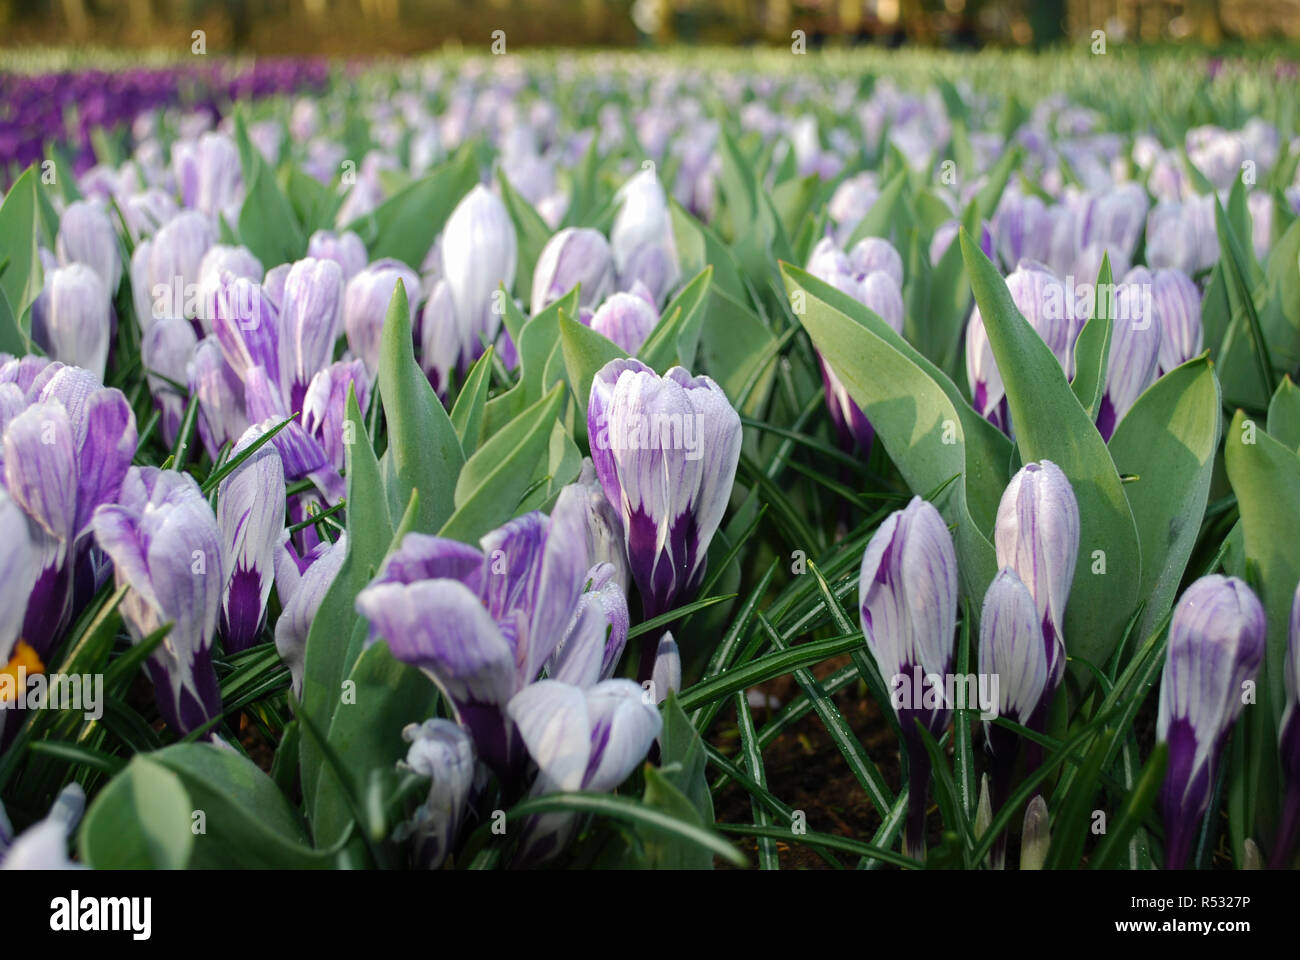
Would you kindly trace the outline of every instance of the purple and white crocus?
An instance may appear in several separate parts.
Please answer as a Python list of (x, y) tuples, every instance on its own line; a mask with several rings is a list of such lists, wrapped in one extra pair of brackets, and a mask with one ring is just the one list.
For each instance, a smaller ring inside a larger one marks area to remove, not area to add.
[(221, 716), (221, 697), (211, 657), (224, 585), (222, 550), (217, 520), (194, 479), (187, 474), (150, 467), (130, 467), (116, 504), (100, 506), (92, 518), (96, 542), (113, 561), (117, 586), (129, 588), (120, 607), (133, 641), (138, 644), (168, 623), (172, 627), (146, 662), (161, 714), (171, 728), (186, 734)]
[[(594, 377), (588, 408), (588, 430), (594, 467), (606, 497), (620, 514), (630, 571), (641, 595), (643, 616), (649, 620), (693, 599), (703, 577), (708, 546), (720, 523), (730, 497), (742, 441), (741, 421), (721, 388), (707, 376), (692, 377), (683, 367), (673, 367), (662, 377), (635, 358), (608, 362)], [(657, 637), (646, 636), (641, 653), (639, 677), (643, 682), (651, 678), (657, 649)]]
[(1157, 801), (1165, 823), (1165, 855), (1167, 869), (1186, 867), (1199, 823), (1209, 805), (1224, 741), (1242, 709), (1246, 684), (1254, 680), (1264, 657), (1266, 620), (1262, 605), (1247, 585), (1239, 579), (1213, 575), (1200, 578), (1187, 589), (1175, 607), (1169, 630), (1168, 653), (1161, 681), (1156, 738), (1170, 746), (1166, 777)]
[(937, 739), (951, 720), (952, 707), (942, 695), (942, 682), (937, 700), (925, 693), (926, 677), (947, 677), (952, 666), (957, 605), (958, 564), (952, 538), (937, 508), (916, 496), (905, 509), (892, 513), (879, 527), (864, 551), (859, 580), (859, 609), (865, 639), (881, 675), (891, 692), (891, 703), (899, 719), (909, 767), (909, 810), (903, 845), (909, 856), (924, 859), (926, 798), (931, 765), (918, 724)]

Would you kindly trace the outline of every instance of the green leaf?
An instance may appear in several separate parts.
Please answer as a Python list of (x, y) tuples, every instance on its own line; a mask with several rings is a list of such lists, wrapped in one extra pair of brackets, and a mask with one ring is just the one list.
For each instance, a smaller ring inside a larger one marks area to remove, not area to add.
[(191, 826), (191, 813), (194, 807), (180, 777), (145, 754), (134, 758), (123, 773), (111, 780), (90, 805), (79, 830), (79, 852), (82, 862), (93, 869), (183, 869), (189, 864), (195, 839)]
[(514, 224), (517, 238), (518, 261), (515, 282), (515, 292), (526, 304), (530, 303), (534, 271), (541, 254), (552, 234), (551, 229), (531, 205), (511, 185), (503, 170), (498, 170), (497, 175), (503, 201)]
[(490, 345), (470, 370), (459, 392), (450, 417), (465, 456), (470, 456), (477, 447), (490, 385), (492, 364), (496, 349)]
[[(714, 852), (687, 835), (667, 832), (646, 826), (642, 835), (647, 865), (653, 869), (711, 869)], [(689, 824), (702, 830), (705, 826), (698, 810), (688, 797), (660, 769), (648, 764), (644, 767), (646, 787), (642, 802), (649, 808), (660, 809), (678, 821)]]
[(352, 222), (347, 228), (358, 233), (367, 247), (371, 260), (389, 257), (402, 261), (418, 272), (435, 239), (456, 206), (479, 180), (474, 152), (467, 144), (452, 160), (388, 198), (370, 213)]
[(1289, 375), (1284, 375), (1270, 403), (1268, 411), (1267, 433), (1293, 452), (1300, 452), (1300, 391)]
[(949, 379), (864, 305), (795, 267), (784, 265), (782, 270), (793, 300), (803, 299), (795, 311), (819, 352), (827, 359), (855, 402), (862, 408), (910, 489), (921, 494), (957, 478), (935, 503), (954, 530), (964, 594), (982, 598), (997, 569), (990, 537), (1006, 478), (1011, 445), (1003, 434), (973, 411)]
[[(407, 724), (420, 722), (434, 715), (439, 694), (433, 683), (417, 669), (394, 659), (385, 643), (379, 642), (364, 650), (348, 674), (351, 696), (337, 708), (326, 738), (355, 784), (367, 784), (378, 775), (386, 794), (395, 790), (398, 778), (396, 763), (405, 756), (406, 744), (400, 733)], [(327, 846), (342, 840), (352, 819), (350, 809), (339, 790), (320, 790), (313, 822), (318, 846)]]
[(1118, 472), (1136, 478), (1122, 485), (1138, 529), (1143, 571), (1137, 595), (1146, 599), (1137, 637), (1147, 637), (1170, 608), (1199, 533), (1209, 493), (1220, 430), (1220, 388), (1206, 354), (1167, 373), (1142, 394), (1117, 427), (1108, 446)]
[(1102, 293), (1113, 289), (1112, 269), (1107, 252), (1103, 257), (1096, 288), (1094, 312), (1079, 334), (1075, 347), (1075, 377), (1070, 386), (1089, 418), (1095, 422), (1105, 390), (1113, 322), (1111, 312), (1115, 298)]
[(1052, 825), (1052, 837), (1046, 865), (1049, 869), (1073, 868), (1079, 865), (1086, 839), (1090, 834), (1088, 822), (1095, 805), (1098, 782), (1103, 771), (1103, 761), (1116, 732), (1114, 728), (1108, 728), (1098, 734), (1077, 774), (1070, 782), (1069, 790)]
[(235, 137), (239, 150), (245, 190), (245, 199), (239, 214), (239, 239), (263, 264), (277, 264), (296, 261), (305, 253), (306, 242), (292, 205), (281, 190), (272, 172), (259, 152), (250, 142), (242, 110), (235, 115)]
[[(1080, 513), (1080, 555), (1067, 609), (1064, 636), (1068, 653), (1095, 663), (1104, 663), (1120, 639), (1138, 600), (1137, 586), (1142, 576), (1142, 561), (1135, 522), (1112, 458), (1095, 426), (1066, 381), (1064, 371), (1053, 353), (1018, 311), (1001, 276), (963, 229), (960, 240), (975, 296), (1005, 388), (1022, 463), (1048, 459), (1060, 467), (1072, 485)], [(1097, 550), (1104, 552), (1106, 574), (1095, 572)]]
[(879, 237), (889, 239), (895, 225), (896, 212), (907, 185), (907, 168), (902, 168), (882, 188), (878, 197), (868, 212), (854, 229), (845, 247), (850, 249), (861, 240), (870, 237)]
[(1104, 839), (1089, 860), (1089, 869), (1100, 869), (1110, 866), (1122, 857), (1129, 840), (1139, 828), (1154, 805), (1163, 781), (1168, 759), (1168, 743), (1159, 743), (1153, 752), (1128, 798), (1119, 816), (1111, 825)]
[[(693, 280), (682, 289), (664, 309), (660, 320), (637, 352), (637, 357), (662, 375), (673, 365), (680, 365), (688, 369), (693, 367), (710, 291), (713, 267), (707, 265)], [(574, 393), (580, 398), (587, 395)]]
[(382, 333), (378, 381), (388, 432), (388, 456), (395, 475), (395, 502), (408, 503), (412, 491), (419, 491), (420, 512), (417, 525), (421, 531), (432, 531), (444, 526), (454, 507), (453, 494), (464, 459), (459, 437), (451, 420), (415, 359), (407, 295), (403, 282), (398, 282), (390, 302)]
[[(0, 263), (7, 264), (0, 276), (0, 290), (7, 302), (13, 317), (21, 319), (42, 290), (43, 274), (38, 252), (38, 238), (40, 231), (40, 216), (37, 192), (36, 167), (28, 168), (14, 183), (0, 205)], [(23, 348), (15, 353), (26, 354), (26, 331), (22, 331)], [(11, 329), (0, 333), (8, 341), (14, 337)], [(8, 349), (1, 344), (0, 349)]]
[(440, 530), (439, 536), (475, 543), (485, 534), (513, 517), (530, 483), (534, 467), (548, 449), (550, 437), (564, 399), (564, 388), (557, 384), (549, 393), (485, 442), (465, 464), (455, 485), (455, 511)]
[(567, 313), (561, 313), (558, 319), (561, 349), (565, 365), (567, 382), (580, 410), (581, 433), (585, 435), (586, 410), (594, 378), (597, 372), (610, 361), (628, 356), (620, 347), (598, 332), (573, 319)]

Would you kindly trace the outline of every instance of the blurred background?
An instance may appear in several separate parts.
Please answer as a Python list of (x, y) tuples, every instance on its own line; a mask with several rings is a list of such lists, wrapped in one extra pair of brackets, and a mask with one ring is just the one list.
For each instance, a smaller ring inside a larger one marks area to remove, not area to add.
[(102, 48), (169, 48), (188, 53), (194, 30), (204, 30), (208, 52), (355, 55), (413, 53), (452, 46), (487, 47), (495, 30), (504, 30), (509, 47), (629, 47), (676, 43), (789, 45), (793, 31), (802, 30), (809, 49), (862, 44), (893, 45), (908, 43), (950, 48), (990, 46), (1035, 47), (1090, 38), (1094, 30), (1105, 29), (1108, 43), (1218, 45), (1239, 40), (1284, 42), (1300, 39), (1300, 0), (0, 0), (0, 47), (87, 45)]

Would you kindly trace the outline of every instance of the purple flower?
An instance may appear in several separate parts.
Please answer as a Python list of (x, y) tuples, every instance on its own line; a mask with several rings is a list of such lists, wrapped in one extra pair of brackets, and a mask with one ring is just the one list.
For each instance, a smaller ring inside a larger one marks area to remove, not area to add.
[[(651, 302), (637, 292), (621, 293), (614, 294), (604, 301), (591, 318), (589, 326), (616, 344), (628, 354), (635, 355), (658, 323), (660, 318), (658, 312)], [(647, 289), (641, 285), (640, 289), (649, 295)]]
[(533, 272), (530, 313), (535, 315), (574, 288), (580, 286), (580, 306), (592, 308), (608, 295), (614, 284), (613, 255), (608, 242), (598, 230), (587, 228), (566, 228), (553, 235), (542, 251)]
[(152, 237), (136, 246), (131, 262), (131, 280), (137, 322), (142, 332), (157, 318), (195, 318), (201, 311), (201, 266), (205, 255), (218, 239), (212, 221), (197, 211), (187, 210), (178, 214), (159, 229)]
[[(458, 363), (462, 373), (495, 340), (501, 327), (503, 310), (494, 300), (502, 286), (508, 294), (514, 283), (517, 264), (517, 241), (513, 224), (502, 201), (483, 185), (477, 185), (461, 200), (448, 220), (441, 237), (442, 278), (446, 281), (454, 320), (454, 338), (446, 332), (439, 335), (454, 341), (459, 348)], [(444, 310), (436, 316), (445, 325), (447, 318)], [(423, 335), (426, 344), (433, 334), (424, 330)], [(418, 284), (410, 284), (408, 290), (418, 290)]]
[(287, 275), (279, 312), (281, 326), (279, 352), (280, 368), (279, 379), (292, 411), (301, 410), (304, 396), (313, 377), (330, 363), (333, 357), (334, 345), (341, 331), (344, 287), (341, 267), (332, 260), (308, 259), (296, 262)]
[(331, 260), (338, 264), (342, 272), (344, 285), (367, 266), (368, 259), (367, 252), (358, 235), (350, 230), (335, 234), (326, 230), (318, 230), (311, 235), (308, 242), (307, 257), (319, 260)]
[(1155, 318), (1159, 327), (1158, 371), (1162, 374), (1171, 370), (1199, 354), (1203, 347), (1202, 307), (1200, 294), (1195, 284), (1187, 274), (1179, 270), (1156, 270), (1151, 279), (1151, 292)]
[(79, 869), (83, 866), (69, 859), (67, 855), (68, 839), (73, 833), (84, 811), (85, 799), (82, 787), (76, 783), (70, 783), (61, 790), (47, 816), (15, 837), (2, 805), (0, 805), (0, 870), (60, 870)]
[(275, 642), (278, 654), (290, 670), (294, 693), (301, 698), (304, 675), (306, 641), (317, 611), (340, 569), (347, 554), (347, 535), (344, 531), (336, 542), (320, 541), (301, 558), (290, 542), (283, 542), (275, 554), (274, 571), (276, 589), (281, 605), (281, 613), (275, 624)]
[(613, 255), (618, 287), (627, 290), (638, 280), (645, 284), (659, 305), (676, 286), (681, 276), (667, 198), (652, 168), (647, 168), (638, 173), (623, 185), (618, 192), (619, 210), (611, 229), (610, 242)]
[(221, 715), (220, 693), (210, 655), (221, 603), (223, 579), (222, 551), (216, 519), (192, 476), (151, 467), (130, 467), (117, 503), (100, 506), (93, 515), (94, 538), (113, 561), (117, 585), (130, 587), (121, 604), (122, 615), (136, 644), (170, 622), (171, 630), (147, 661), (160, 710), (167, 723), (181, 733), (189, 733)]
[[(347, 284), (343, 309), (343, 317), (349, 348), (355, 356), (363, 360), (371, 376), (377, 372), (383, 324), (398, 280), (402, 281), (407, 292), (411, 320), (414, 325), (419, 285), (418, 275), (402, 262), (391, 258), (376, 261), (354, 276)], [(287, 280), (285, 298), (289, 294)]]
[(1159, 323), (1155, 321), (1150, 273), (1144, 268), (1135, 268), (1115, 290), (1112, 329), (1105, 391), (1098, 412), (1097, 425), (1103, 439), (1109, 440), (1116, 426), (1144, 391), (1156, 378), (1161, 332)]
[(1048, 685), (1043, 702), (1044, 707), (1059, 684), (1065, 670), (1065, 648), (1062, 629), (1079, 548), (1080, 524), (1077, 501), (1069, 481), (1057, 465), (1047, 459), (1021, 467), (1003, 493), (995, 519), (994, 539), (999, 568), (1011, 568), (1034, 599), (1040, 622), (1048, 671)]
[(364, 414), (368, 407), (370, 396), (370, 380), (362, 360), (337, 361), (315, 374), (308, 387), (302, 403), (303, 426), (321, 445), (335, 469), (340, 471), (344, 470), (347, 446), (350, 441), (346, 417), (346, 404), (349, 386), (355, 390), (358, 408)]
[(584, 506), (580, 490), (571, 486), (562, 490), (551, 516), (534, 512), (520, 517), (483, 537), (480, 549), (454, 541), (417, 533), (407, 533), (397, 551), (390, 555), (379, 574), (357, 597), (357, 610), (371, 622), (372, 636), (383, 636), (395, 658), (422, 668), (442, 690), (460, 723), (471, 731), (480, 757), (507, 783), (520, 776), (522, 756), (517, 735), (504, 709), (512, 697), (534, 680), (565, 636), (581, 596), (587, 567), (582, 530)]
[(163, 318), (154, 322), (144, 335), (141, 347), (141, 355), (147, 381), (156, 406), (161, 414), (161, 425), (163, 441), (170, 447), (177, 438), (185, 409), (186, 395), (173, 384), (187, 385), (190, 365), (197, 343), (193, 327), (189, 321), (182, 318)]
[[(957, 236), (961, 226), (961, 221), (956, 219), (947, 220), (937, 228), (932, 238), (928, 253), (931, 266), (937, 266)], [(989, 259), (995, 258), (996, 252), (990, 225), (987, 221), (981, 221), (980, 248)]]
[(102, 381), (107, 363), (112, 322), (110, 296), (100, 277), (94, 269), (81, 263), (73, 263), (48, 273), (45, 290), (33, 308), (33, 335), (55, 360), (86, 368)]
[(245, 409), (242, 381), (225, 359), (216, 335), (209, 335), (196, 344), (187, 373), (187, 381), (191, 395), (198, 398), (200, 405), (198, 426), (201, 438), (210, 457), (214, 462), (218, 459), (221, 448), (227, 443), (234, 443), (249, 425)]
[[(271, 588), (276, 549), (285, 538), (285, 487), (283, 466), (273, 444), (265, 443), (219, 483), (216, 516), (220, 533), (225, 584), (222, 594), (221, 627), (227, 652), (237, 652), (252, 645), (261, 629)], [(235, 458), (275, 424), (261, 423), (250, 427), (231, 451), (231, 458)]]
[[(588, 429), (596, 472), (608, 501), (619, 509), (631, 573), (641, 595), (644, 618), (654, 618), (693, 598), (703, 576), (708, 546), (720, 523), (730, 497), (741, 446), (741, 423), (722, 389), (708, 376), (692, 377), (683, 367), (673, 367), (662, 378), (639, 360), (611, 360), (594, 377), (588, 408)], [(641, 680), (651, 678), (657, 639), (649, 636), (642, 647)]]
[(924, 743), (915, 725), (918, 721), (936, 739), (951, 720), (951, 705), (941, 696), (933, 698), (933, 676), (938, 675), (940, 692), (952, 663), (957, 601), (957, 561), (952, 539), (939, 512), (928, 502), (915, 496), (904, 510), (894, 512), (880, 525), (864, 552), (859, 581), (860, 616), (866, 642), (891, 693), (891, 701), (900, 722), (909, 763), (910, 802), (905, 844), (910, 856), (924, 856), (924, 817), (930, 764)]
[(109, 298), (115, 293), (121, 278), (122, 266), (118, 239), (109, 216), (99, 205), (86, 201), (76, 201), (69, 205), (60, 219), (59, 230), (56, 240), (56, 253), (61, 266), (77, 263), (89, 266), (99, 277)]
[(1175, 609), (1169, 629), (1168, 652), (1161, 682), (1157, 727), (1157, 740), (1169, 744), (1169, 763), (1158, 801), (1165, 824), (1166, 866), (1172, 870), (1186, 866), (1198, 825), (1209, 804), (1224, 740), (1242, 709), (1244, 684), (1254, 680), (1264, 656), (1266, 614), (1252, 591), (1239, 579), (1213, 575), (1200, 578), (1185, 591)]
[(444, 719), (429, 719), (420, 724), (409, 724), (401, 734), (410, 745), (406, 758), (398, 767), (430, 779), (430, 788), (425, 800), (410, 819), (399, 826), (394, 836), (398, 842), (413, 840), (416, 865), (426, 869), (437, 869), (446, 859), (458, 833), (475, 778), (476, 756), (472, 739), (459, 725)]
[[(99, 505), (115, 501), (136, 448), (137, 436), (134, 414), (120, 390), (104, 388), (91, 372), (55, 362), (39, 364), (20, 361), (0, 366), (0, 394), (6, 406), (2, 435), (4, 487), (29, 518), (29, 527), (38, 556), (36, 578), (21, 634), (41, 659), (46, 658), (71, 615), (73, 572), (85, 559), (91, 516)], [(24, 391), (21, 383), (31, 375)]]
[[(507, 712), (539, 770), (532, 792), (534, 796), (560, 791), (609, 792), (619, 785), (642, 761), (663, 726), (660, 715), (653, 702), (647, 702), (641, 687), (627, 679), (609, 679), (586, 689), (555, 680), (543, 680), (526, 687), (511, 699)], [(525, 863), (535, 863), (554, 855), (566, 845), (579, 823), (572, 815), (552, 814), (537, 817), (527, 823), (519, 857)]]

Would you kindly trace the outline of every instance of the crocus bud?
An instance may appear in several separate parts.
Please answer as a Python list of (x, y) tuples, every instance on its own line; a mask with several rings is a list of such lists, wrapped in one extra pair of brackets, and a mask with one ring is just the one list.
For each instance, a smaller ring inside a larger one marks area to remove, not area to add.
[(679, 648), (670, 631), (666, 632), (660, 639), (657, 649), (651, 687), (656, 703), (663, 703), (670, 692), (675, 693), (681, 690), (681, 662)]
[(1264, 610), (1252, 591), (1239, 579), (1213, 575), (1200, 578), (1186, 590), (1176, 606), (1169, 629), (1168, 652), (1162, 677), (1157, 722), (1157, 740), (1169, 744), (1169, 763), (1158, 801), (1165, 824), (1166, 867), (1178, 870), (1186, 865), (1199, 823), (1209, 804), (1223, 743), (1242, 708), (1246, 683), (1254, 680), (1264, 656), (1266, 621)]
[(216, 310), (215, 301), (227, 276), (247, 278), (255, 283), (261, 283), (264, 275), (263, 265), (246, 247), (217, 244), (209, 248), (200, 262), (199, 271), (200, 300), (198, 317), (206, 332), (211, 332)]
[(1010, 188), (1003, 195), (993, 219), (992, 228), (1003, 263), (1009, 266), (1017, 264), (1025, 258), (1044, 260), (1048, 258), (1055, 224), (1052, 216), (1041, 199), (1033, 194), (1026, 194)]
[(868, 274), (861, 282), (861, 291), (859, 299), (889, 325), (893, 330), (901, 335), (904, 322), (904, 306), (900, 286), (891, 273), (884, 271), (878, 271)]
[(904, 510), (895, 511), (880, 525), (864, 552), (859, 581), (859, 610), (864, 636), (882, 677), (891, 689), (891, 704), (898, 716), (908, 757), (910, 793), (905, 845), (910, 856), (924, 857), (924, 824), (930, 763), (917, 723), (937, 738), (951, 719), (951, 704), (943, 697), (944, 679), (951, 669), (957, 602), (957, 561), (951, 537), (939, 512), (928, 502), (915, 496)]
[(1022, 830), (1020, 866), (1021, 870), (1040, 870), (1044, 867), (1051, 842), (1050, 819), (1046, 802), (1041, 794), (1035, 796), (1030, 802), (1027, 808)]
[(242, 185), (241, 165), (238, 150), (232, 138), (224, 134), (209, 132), (203, 134), (194, 146), (192, 158), (183, 151), (184, 142), (178, 142), (173, 148), (173, 161), (184, 204), (214, 218), (221, 214), (237, 214), (237, 205)]
[[(461, 350), (460, 363), (465, 368), (481, 355), (486, 345), (495, 342), (502, 321), (503, 311), (493, 298), (503, 286), (508, 293), (513, 287), (517, 264), (517, 241), (513, 223), (502, 200), (481, 184), (473, 188), (459, 203), (447, 221), (441, 240), (442, 274), (448, 285), (455, 309), (457, 337)], [(419, 287), (412, 283), (407, 290), (415, 290)]]
[(108, 214), (97, 204), (86, 201), (76, 201), (69, 205), (61, 217), (56, 242), (56, 252), (60, 265), (65, 266), (75, 263), (83, 264), (93, 269), (100, 279), (110, 299), (116, 291), (122, 275), (122, 264), (117, 235)]
[(93, 517), (94, 538), (114, 562), (116, 584), (129, 587), (120, 607), (134, 643), (139, 643), (165, 624), (173, 624), (164, 642), (157, 646), (147, 662), (163, 718), (177, 731), (187, 734), (221, 715), (220, 693), (210, 654), (221, 602), (223, 579), (222, 553), (216, 518), (194, 479), (187, 474), (150, 467), (130, 467), (117, 504), (99, 506)]
[(1065, 612), (1079, 549), (1080, 525), (1077, 501), (1069, 481), (1057, 465), (1047, 460), (1024, 465), (1014, 476), (1003, 493), (996, 516), (994, 534), (997, 562), (1000, 568), (1011, 568), (1033, 597), (1038, 613), (1046, 657), (1048, 683), (1042, 703), (1044, 708), (1060, 682), (1065, 666), (1063, 627)]
[(70, 783), (62, 789), (46, 817), (31, 826), (15, 838), (10, 835), (4, 809), (0, 805), (0, 870), (66, 870), (79, 869), (85, 866), (69, 859), (67, 854), (68, 842), (81, 818), (85, 804), (84, 791), (78, 783)]
[(155, 322), (145, 334), (141, 347), (141, 358), (146, 371), (146, 378), (155, 404), (161, 415), (161, 430), (164, 441), (170, 448), (178, 436), (187, 398), (176, 385), (187, 385), (189, 367), (197, 341), (191, 322), (181, 318), (165, 318)]
[[(283, 465), (273, 444), (265, 443), (221, 482), (218, 488), (217, 521), (220, 532), (225, 583), (222, 595), (221, 626), (226, 652), (238, 652), (252, 645), (261, 629), (271, 588), (276, 550), (285, 537), (285, 486)], [(275, 425), (263, 423), (249, 427), (231, 452), (232, 460)]]
[(420, 326), (421, 348), (421, 365), (435, 392), (444, 397), (450, 392), (452, 370), (459, 370), (462, 352), (455, 307), (449, 284), (444, 280), (437, 280), (423, 309)]
[(986, 330), (976, 307), (967, 325), (965, 335), (967, 378), (970, 385), (972, 409), (1005, 433), (1010, 428), (1009, 409), (1004, 383), (1000, 375)]
[(851, 266), (855, 273), (863, 278), (878, 271), (882, 271), (894, 280), (896, 286), (902, 287), (903, 279), (903, 266), (900, 254), (888, 241), (878, 237), (867, 237), (857, 243), (847, 254)]
[(1212, 267), (1219, 258), (1219, 249), (1215, 219), (1215, 197), (1211, 195), (1189, 197), (1180, 203), (1160, 203), (1148, 213), (1145, 251), (1147, 262), (1153, 271), (1171, 268), (1190, 274)]
[[(956, 238), (962, 224), (957, 218), (946, 221), (937, 228), (932, 238), (928, 253), (931, 266), (937, 266)], [(996, 254), (992, 232), (988, 221), (981, 221), (980, 250), (992, 260)]]
[(437, 869), (445, 860), (455, 841), (474, 781), (476, 758), (473, 741), (461, 727), (450, 721), (436, 718), (405, 727), (401, 735), (410, 745), (405, 761), (399, 763), (399, 767), (430, 780), (429, 794), (411, 819), (398, 826), (394, 839), (399, 841), (412, 840), (416, 865), (426, 869)]
[(301, 698), (304, 675), (306, 641), (314, 619), (347, 554), (347, 534), (343, 531), (336, 542), (320, 541), (305, 555), (300, 557), (290, 541), (284, 541), (275, 553), (274, 570), (276, 589), (281, 605), (281, 613), (275, 624), (275, 641), (277, 652), (290, 671), (294, 693)]
[(610, 564), (613, 570), (612, 578), (625, 593), (630, 582), (624, 535), (619, 511), (607, 498), (596, 474), (595, 466), (590, 458), (584, 458), (576, 485), (585, 493), (586, 515), (585, 527), (588, 564), (594, 566), (604, 563)]
[(660, 320), (657, 309), (636, 293), (615, 293), (603, 302), (592, 317), (589, 326), (609, 339), (630, 355), (635, 355)]
[[(642, 761), (663, 726), (658, 708), (644, 700), (642, 688), (628, 679), (608, 679), (586, 690), (554, 680), (543, 680), (526, 687), (511, 699), (507, 710), (539, 771), (532, 791), (535, 796), (558, 791), (608, 792), (619, 786)], [(565, 848), (578, 824), (572, 815), (552, 814), (536, 817), (527, 823), (519, 857), (524, 864), (546, 860)]]
[(535, 315), (551, 303), (561, 298), (576, 286), (580, 286), (579, 304), (593, 309), (609, 294), (614, 282), (613, 256), (608, 242), (600, 231), (588, 228), (566, 228), (555, 234), (543, 249), (534, 270), (531, 297), (531, 314)]
[(620, 207), (611, 231), (611, 244), (619, 288), (627, 289), (637, 280), (642, 281), (653, 294), (658, 305), (676, 285), (681, 277), (667, 199), (653, 169), (647, 168), (638, 173), (620, 188), (618, 195)]
[(363, 362), (358, 360), (336, 362), (315, 375), (307, 389), (302, 405), (303, 427), (320, 442), (335, 469), (342, 471), (345, 466), (347, 445), (357, 439), (350, 436), (346, 418), (346, 406), (349, 386), (355, 390), (358, 407), (363, 413), (368, 409), (370, 394), (370, 381)]
[(200, 403), (199, 432), (206, 451), (215, 463), (222, 448), (226, 443), (234, 443), (249, 425), (245, 410), (243, 383), (227, 362), (215, 335), (209, 335), (196, 344), (188, 370), (188, 383), (191, 395), (197, 397)]
[(859, 223), (868, 213), (879, 197), (875, 173), (868, 171), (847, 178), (840, 183), (832, 195), (827, 208), (828, 215), (836, 227), (836, 243), (846, 243)]
[(301, 410), (304, 396), (312, 378), (332, 361), (335, 342), (341, 330), (344, 288), (341, 268), (332, 260), (319, 260), (308, 258), (294, 264), (287, 276), (280, 309), (281, 332), (279, 354), (280, 368), (279, 381), (288, 401), (290, 412)]
[(1116, 426), (1148, 386), (1155, 380), (1160, 343), (1160, 325), (1155, 321), (1151, 293), (1150, 275), (1143, 267), (1130, 273), (1130, 279), (1118, 286), (1116, 292), (1105, 390), (1098, 410), (1097, 425), (1103, 439), (1109, 440)]
[(129, 234), (136, 245), (146, 238), (151, 236), (164, 224), (174, 217), (180, 211), (172, 196), (164, 190), (154, 187), (128, 198), (121, 208)]
[[(588, 430), (596, 472), (608, 500), (620, 510), (631, 574), (640, 592), (645, 618), (655, 617), (692, 598), (702, 579), (707, 549), (729, 501), (741, 447), (741, 421), (720, 387), (708, 376), (692, 377), (683, 367), (673, 367), (662, 378), (640, 361), (631, 359), (610, 361), (594, 377), (588, 408)], [(649, 637), (642, 649), (640, 679), (651, 679), (657, 638)]]
[(147, 269), (143, 270), (143, 292), (148, 295), (151, 308), (147, 314), (137, 317), (143, 328), (154, 318), (183, 316), (192, 317), (198, 313), (202, 304), (202, 297), (188, 292), (201, 293), (201, 269), (204, 256), (218, 239), (211, 219), (196, 210), (183, 211), (159, 229), (147, 246), (141, 245), (133, 256), (132, 283), (137, 284), (137, 268), (134, 257), (147, 250)]
[(1293, 597), (1289, 623), (1288, 642), (1284, 666), (1285, 705), (1279, 728), (1279, 750), (1286, 788), (1281, 827), (1278, 832), (1271, 865), (1279, 868), (1285, 866), (1291, 856), (1297, 834), (1300, 830), (1300, 584)]
[(614, 567), (607, 562), (592, 567), (587, 573), (588, 587), (580, 598), (563, 639), (547, 663), (547, 677), (586, 688), (611, 676), (625, 647), (630, 624), (624, 589), (614, 580)]
[(1155, 318), (1160, 330), (1159, 341), (1158, 368), (1161, 373), (1170, 371), (1200, 353), (1203, 346), (1202, 308), (1200, 295), (1194, 282), (1181, 270), (1156, 270), (1153, 275), (1151, 292)]
[(358, 235), (351, 231), (344, 231), (337, 234), (326, 230), (318, 230), (311, 235), (308, 242), (307, 257), (322, 260), (332, 260), (340, 266), (345, 284), (366, 267), (368, 260), (366, 249)]
[[(343, 315), (349, 349), (365, 362), (368, 371), (372, 377), (377, 373), (383, 324), (398, 281), (404, 283), (412, 324), (414, 323), (419, 287), (419, 276), (401, 261), (387, 258), (374, 262), (355, 276), (347, 285), (344, 300)], [(285, 299), (289, 292), (286, 279)]]
[(43, 343), (51, 356), (60, 361), (87, 369), (102, 381), (107, 363), (112, 322), (110, 298), (102, 280), (93, 268), (80, 263), (74, 263), (50, 272), (47, 281), (46, 300), (40, 321)]

